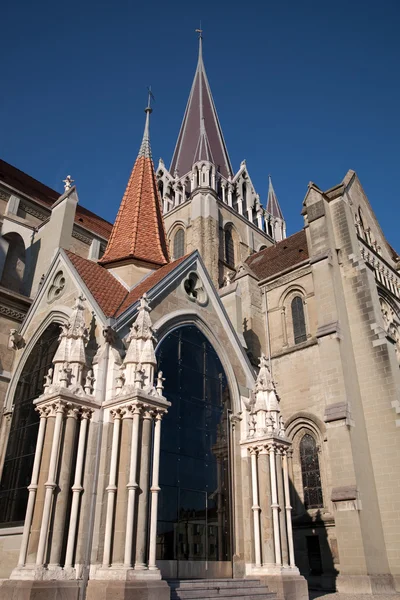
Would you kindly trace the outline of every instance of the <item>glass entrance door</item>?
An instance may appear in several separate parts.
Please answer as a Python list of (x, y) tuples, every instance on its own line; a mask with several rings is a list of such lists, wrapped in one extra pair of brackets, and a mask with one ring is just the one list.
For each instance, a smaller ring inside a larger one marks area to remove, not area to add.
[(185, 326), (169, 334), (163, 341), (158, 350), (159, 367), (163, 372), (165, 379), (165, 395), (172, 405), (163, 420), (160, 463), (160, 488), (157, 542), (157, 559), (164, 578), (208, 578), (232, 576), (231, 547), (229, 436), (228, 410), (230, 406), (229, 391), (224, 371), (217, 355), (205, 336), (195, 326)]

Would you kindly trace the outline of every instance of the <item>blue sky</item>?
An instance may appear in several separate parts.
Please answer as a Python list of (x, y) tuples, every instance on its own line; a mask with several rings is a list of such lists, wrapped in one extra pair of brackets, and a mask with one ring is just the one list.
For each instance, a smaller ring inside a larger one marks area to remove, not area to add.
[(291, 234), (302, 227), (301, 206), (309, 180), (326, 189), (340, 182), (349, 168), (356, 170), (389, 240), (400, 251), (397, 232), (400, 214), (398, 184), (400, 145), (400, 38), (399, 34), (400, 4), (397, 0), (353, 0), (221, 1), (185, 2), (176, 0), (145, 2), (118, 0), (113, 3), (89, 0), (69, 3), (17, 1), (2, 7), (2, 46), (0, 112), (0, 157), (61, 192), (63, 180), (68, 173), (76, 180), (80, 202), (110, 220), (114, 218), (140, 144), (143, 128), (147, 86), (151, 83), (156, 100), (150, 129), (155, 164), (161, 155), (169, 166), (196, 65), (197, 39), (194, 31), (201, 19), (204, 32), (204, 55), (206, 68), (234, 170), (245, 157), (250, 175), (264, 203), (266, 199), (268, 174), (272, 173), (274, 185)]

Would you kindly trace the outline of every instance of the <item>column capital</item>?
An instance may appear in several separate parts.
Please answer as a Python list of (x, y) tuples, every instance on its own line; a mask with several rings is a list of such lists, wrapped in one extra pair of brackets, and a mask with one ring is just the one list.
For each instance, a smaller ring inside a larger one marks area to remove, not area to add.
[(82, 406), (80, 409), (80, 414), (81, 420), (89, 420), (91, 419), (94, 412), (94, 409), (87, 407)]
[(67, 403), (65, 407), (65, 411), (67, 418), (73, 418), (77, 420), (80, 414), (80, 407), (71, 403)]

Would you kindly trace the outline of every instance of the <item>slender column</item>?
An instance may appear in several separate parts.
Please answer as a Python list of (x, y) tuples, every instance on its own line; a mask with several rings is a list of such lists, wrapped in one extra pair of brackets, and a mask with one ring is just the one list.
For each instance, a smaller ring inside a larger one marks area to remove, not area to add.
[(24, 565), (26, 561), (29, 537), (33, 516), (39, 477), (39, 472), (46, 428), (46, 424), (48, 409), (47, 407), (39, 407), (36, 409), (40, 415), (40, 421), (35, 453), (31, 482), (28, 488), (29, 492), (27, 507), (22, 538), (19, 556), (18, 565), (20, 567)]
[(52, 529), (51, 542), (50, 561), (49, 568), (59, 566), (65, 531), (67, 507), (69, 499), (71, 480), (72, 463), (74, 456), (74, 442), (79, 408), (73, 405), (67, 405), (66, 418), (64, 436), (59, 462), (60, 464), (58, 482), (58, 493), (56, 497), (54, 516), (52, 520), (53, 524)]
[(83, 490), (82, 483), (83, 465), (84, 465), (86, 437), (87, 435), (88, 422), (91, 417), (92, 411), (91, 409), (82, 409), (80, 426), (76, 461), (76, 465), (74, 482), (72, 488), (72, 498), (70, 518), (65, 563), (65, 568), (72, 567), (74, 549), (76, 540), (76, 532), (77, 528), (80, 497)]
[(228, 204), (231, 208), (233, 204), (232, 199), (232, 184), (228, 185)]
[(284, 451), (282, 460), (283, 464), (284, 491), (285, 493), (285, 505), (286, 517), (287, 533), (289, 552), (289, 566), (293, 567), (295, 566), (294, 551), (294, 547), (292, 527), (291, 513), (292, 507), (290, 503), (290, 490), (289, 485), (288, 466), (288, 462), (287, 451)]
[(274, 549), (274, 542), (272, 518), (271, 497), (271, 489), (270, 476), (269, 459), (267, 451), (264, 447), (258, 456), (258, 466), (259, 490), (261, 514), (260, 513), (261, 527), (261, 538), (262, 560), (262, 565), (271, 565), (275, 564)]
[(288, 471), (289, 483), (290, 499), (290, 503), (292, 507), (292, 512), (294, 507), (296, 507), (294, 493), (294, 485), (293, 462), (293, 448), (291, 447), (286, 450), (287, 461)]
[(151, 493), (150, 531), (149, 550), (149, 570), (153, 570), (157, 569), (156, 562), (156, 547), (157, 525), (158, 503), (158, 495), (160, 490), (159, 483), (160, 444), (162, 414), (158, 411), (155, 416), (154, 435), (153, 460), (152, 479), (152, 484), (150, 489)]
[(115, 504), (112, 552), (112, 565), (123, 565), (124, 561), (128, 497), (129, 493), (127, 488), (129, 481), (129, 475), (132, 433), (132, 412), (127, 406), (122, 419), (120, 438), (120, 446), (118, 466), (117, 472), (118, 490)]
[(218, 560), (223, 561), (223, 513), (222, 498), (221, 489), (223, 476), (222, 469), (222, 456), (218, 453), (215, 457), (217, 461), (217, 530), (218, 534), (217, 538), (218, 544)]
[(226, 196), (226, 185), (223, 181), (221, 184), (222, 198), (223, 203), (227, 203)]
[(261, 553), (260, 530), (260, 526), (259, 515), (260, 509), (258, 495), (257, 468), (257, 452), (255, 448), (250, 449), (251, 459), (252, 490), (252, 497), (253, 503), (252, 507), (253, 513), (254, 540), (255, 556), (255, 564), (257, 567), (261, 567)]
[(269, 448), (270, 464), (271, 486), (271, 492), (272, 502), (271, 506), (273, 513), (274, 544), (275, 552), (275, 560), (276, 564), (281, 565), (281, 552), (280, 543), (279, 520), (279, 505), (277, 499), (276, 465), (275, 462), (275, 447), (272, 443)]
[(136, 550), (135, 569), (142, 570), (147, 568), (146, 560), (147, 535), (149, 487), (149, 476), (150, 454), (152, 419), (151, 413), (147, 410), (144, 414), (143, 419), (140, 470), (140, 492), (138, 507), (137, 527)]
[(56, 412), (54, 432), (53, 437), (51, 450), (48, 476), (48, 480), (45, 484), (45, 495), (43, 512), (39, 538), (38, 548), (36, 560), (36, 565), (40, 566), (43, 565), (48, 534), (49, 525), (51, 513), (51, 508), (54, 490), (56, 486), (55, 480), (56, 476), (57, 466), (61, 436), (64, 412), (64, 406), (62, 402), (57, 402), (55, 408)]
[(284, 490), (283, 472), (282, 457), (282, 449), (278, 447), (276, 455), (277, 476), (278, 496), (278, 501), (280, 506), (279, 517), (280, 529), (281, 545), (282, 563), (284, 566), (288, 566), (288, 548), (286, 524), (285, 499)]
[(110, 465), (109, 484), (106, 489), (108, 495), (107, 502), (107, 507), (105, 531), (103, 560), (103, 567), (109, 567), (111, 562), (111, 553), (112, 531), (115, 497), (117, 490), (116, 481), (118, 457), (120, 431), (122, 414), (120, 409), (117, 409), (110, 412), (114, 419), (114, 424), (111, 454)]
[(137, 405), (133, 407), (133, 421), (132, 428), (131, 449), (128, 487), (128, 505), (127, 510), (126, 533), (124, 559), (124, 565), (128, 567), (132, 567), (132, 556), (134, 528), (134, 522), (136, 502), (136, 497), (138, 488), (137, 477), (138, 452), (139, 444), (139, 430), (140, 424), (141, 406)]

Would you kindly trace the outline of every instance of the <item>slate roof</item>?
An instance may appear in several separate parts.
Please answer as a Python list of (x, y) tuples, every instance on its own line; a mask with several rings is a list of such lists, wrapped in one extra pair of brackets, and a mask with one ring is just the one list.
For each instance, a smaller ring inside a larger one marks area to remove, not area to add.
[(250, 256), (246, 261), (246, 263), (260, 280), (270, 277), (284, 270), (294, 267), (298, 264), (309, 258), (308, 249), (305, 230), (301, 230), (282, 241), (257, 253)]
[(146, 123), (142, 143), (125, 191), (112, 231), (105, 253), (101, 260), (102, 265), (133, 258), (160, 266), (169, 262), (169, 255), (160, 201), (151, 153), (149, 135), (149, 116), (152, 108), (147, 107), (146, 112)]
[(187, 256), (182, 257), (152, 272), (138, 283), (131, 291), (128, 291), (108, 270), (97, 263), (79, 256), (69, 251), (65, 250), (66, 255), (90, 291), (106, 317), (117, 317), (130, 307), (133, 304), (145, 293), (149, 291), (180, 264)]
[[(49, 208), (58, 200), (61, 194), (40, 182), (6, 162), (0, 159), (0, 180), (6, 184), (27, 195), (37, 202)], [(110, 236), (112, 228), (112, 224), (89, 210), (78, 204), (76, 209), (75, 222), (76, 224), (88, 229), (106, 239)]]
[(197, 66), (192, 86), (170, 168), (170, 173), (174, 174), (177, 169), (180, 178), (191, 170), (194, 163), (200, 160), (206, 160), (216, 165), (220, 173), (226, 178), (233, 175), (232, 169), (212, 95), (205, 70), (202, 54), (202, 38), (200, 34), (199, 45), (199, 54)]
[(272, 180), (271, 176), (269, 174), (269, 187), (268, 192), (267, 205), (266, 210), (272, 215), (283, 220), (283, 216), (275, 191), (273, 187)]

